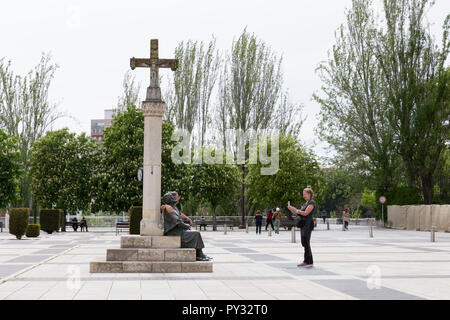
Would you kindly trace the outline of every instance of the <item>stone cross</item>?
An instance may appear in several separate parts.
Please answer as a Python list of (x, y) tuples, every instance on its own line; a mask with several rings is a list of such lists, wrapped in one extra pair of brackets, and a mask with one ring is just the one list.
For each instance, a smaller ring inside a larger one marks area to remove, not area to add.
[[(137, 67), (150, 68), (150, 84), (149, 88), (160, 88), (159, 83), (159, 68), (169, 68), (173, 71), (177, 70), (178, 64), (178, 59), (159, 59), (158, 46), (158, 40), (152, 38), (150, 48), (150, 58), (134, 58), (134, 57), (130, 59), (130, 66), (133, 71)], [(157, 92), (153, 92), (159, 90), (147, 90), (147, 100), (161, 99), (160, 90)]]
[(178, 60), (174, 59), (159, 59), (158, 54), (158, 39), (151, 39), (150, 59), (144, 59), (130, 58), (130, 65), (131, 69), (138, 67), (145, 67), (150, 68), (150, 85), (147, 89), (146, 100), (142, 102), (142, 109), (144, 116), (144, 154), (143, 177), (143, 214), (140, 227), (140, 234), (143, 236), (159, 236), (163, 235), (163, 227), (160, 212), (161, 188), (161, 158), (162, 118), (166, 108), (165, 103), (161, 98), (161, 90), (159, 84), (159, 68), (170, 68), (174, 71), (178, 66)]

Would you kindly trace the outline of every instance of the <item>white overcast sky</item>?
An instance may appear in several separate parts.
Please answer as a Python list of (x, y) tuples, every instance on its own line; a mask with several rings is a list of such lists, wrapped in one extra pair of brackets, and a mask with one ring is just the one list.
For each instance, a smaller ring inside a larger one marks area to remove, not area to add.
[[(318, 63), (327, 58), (327, 52), (334, 43), (334, 31), (345, 19), (345, 8), (350, 8), (351, 0), (168, 0), (125, 1), (86, 0), (0, 0), (0, 56), (12, 61), (14, 70), (22, 75), (32, 68), (39, 60), (41, 52), (52, 52), (54, 62), (60, 66), (51, 88), (51, 99), (59, 103), (59, 109), (68, 113), (77, 120), (60, 119), (53, 129), (67, 127), (76, 132), (90, 132), (90, 119), (103, 118), (103, 110), (114, 107), (121, 92), (124, 73), (129, 69), (129, 57), (149, 57), (149, 38), (159, 38), (160, 58), (173, 58), (173, 50), (179, 41), (191, 39), (208, 41), (214, 33), (220, 50), (230, 49), (233, 38), (237, 37), (245, 27), (265, 41), (278, 53), (284, 56), (283, 64), (285, 83), (293, 100), (304, 104), (308, 120), (302, 130), (302, 139), (311, 147), (316, 139), (313, 132), (319, 107), (311, 98), (313, 92), (319, 90), (321, 84), (315, 72)], [(444, 16), (450, 12), (450, 0), (437, 0), (435, 5), (427, 15), (432, 26), (432, 31), (439, 40)], [(145, 89), (148, 83), (148, 70), (136, 69), (133, 73)], [(316, 145), (315, 152), (321, 155), (325, 154), (323, 145)], [(144, 99), (145, 90), (141, 90), (141, 95)]]

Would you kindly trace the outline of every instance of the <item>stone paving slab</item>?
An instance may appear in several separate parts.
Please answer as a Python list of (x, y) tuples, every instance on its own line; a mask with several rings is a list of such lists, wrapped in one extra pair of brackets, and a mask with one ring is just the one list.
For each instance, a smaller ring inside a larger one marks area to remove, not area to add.
[(7, 261), (9, 263), (13, 263), (22, 262), (26, 263), (33, 262), (39, 262), (46, 259), (51, 257), (51, 255), (23, 255), (25, 256), (20, 256)]
[(398, 300), (420, 300), (423, 299), (417, 296), (388, 288), (382, 287), (370, 289), (365, 282), (361, 280), (351, 279), (340, 280), (342, 279), (332, 279), (330, 280), (311, 280), (314, 282), (321, 285), (352, 296), (359, 299), (368, 300), (383, 300), (387, 299)]
[[(120, 233), (117, 237), (112, 229), (104, 232), (100, 229), (88, 233), (70, 232), (48, 235), (44, 233), (37, 239), (17, 240), (6, 232), (0, 233), (0, 299), (113, 299), (187, 299), (192, 300), (215, 299), (352, 299), (414, 299), (450, 299), (450, 233), (436, 233), (436, 242), (430, 243), (430, 233), (411, 231), (374, 228), (374, 238), (369, 237), (367, 226), (350, 226), (350, 230), (343, 232), (339, 226), (331, 226), (331, 230), (326, 230), (326, 225), (319, 224), (312, 234), (311, 245), (316, 267), (310, 269), (300, 269), (296, 266), (303, 256), (303, 250), (300, 243), (291, 243), (291, 231), (282, 231), (269, 237), (267, 231), (257, 236), (251, 228), (248, 234), (243, 230), (229, 230), (225, 236), (223, 232), (201, 231), (206, 246), (205, 253), (214, 257), (214, 273), (177, 273), (113, 273), (91, 274), (89, 270), (89, 262), (105, 258), (106, 249), (120, 248)], [(373, 289), (374, 274), (381, 284)]]

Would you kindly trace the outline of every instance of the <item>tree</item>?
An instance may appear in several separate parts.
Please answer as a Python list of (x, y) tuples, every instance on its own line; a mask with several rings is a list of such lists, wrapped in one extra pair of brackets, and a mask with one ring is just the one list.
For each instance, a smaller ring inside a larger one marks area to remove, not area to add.
[(396, 150), (404, 161), (408, 176), (409, 187), (414, 187), (420, 180), (425, 203), (430, 205), (433, 197), (433, 177), (441, 156), (449, 137), (450, 94), (449, 89), (450, 74), (445, 68), (445, 62), (448, 56), (449, 48), (448, 32), (450, 27), (450, 15), (448, 15), (443, 28), (442, 47), (438, 48), (429, 32), (428, 26), (424, 25), (425, 13), (434, 3), (427, 0), (397, 0), (384, 3), (386, 26), (386, 31), (378, 33), (377, 57), (383, 72), (387, 98), (392, 107), (388, 115), (391, 126), (396, 129)]
[(318, 68), (323, 84), (322, 89), (324, 96), (314, 95), (314, 99), (321, 104), (321, 120), (318, 131), (322, 139), (327, 141), (348, 162), (363, 155), (366, 168), (376, 180), (376, 195), (387, 195), (406, 179), (411, 191), (420, 181), (425, 203), (431, 203), (433, 188), (433, 176), (448, 137), (449, 98), (448, 81), (449, 76), (444, 67), (448, 55), (449, 43), (447, 38), (450, 21), (449, 16), (444, 23), (443, 45), (440, 49), (435, 45), (431, 35), (423, 22), (430, 0), (404, 0), (384, 1), (384, 29), (375, 19), (371, 0), (354, 0), (352, 8), (347, 13), (347, 23), (340, 28), (329, 60)]
[(329, 212), (335, 211), (339, 212), (343, 210), (348, 203), (350, 198), (359, 191), (354, 185), (354, 175), (352, 175), (350, 171), (342, 168), (328, 168), (324, 173), (324, 177), (327, 187), (327, 188), (324, 194), (323, 205), (325, 209)]
[(128, 106), (134, 105), (138, 105), (139, 94), (140, 90), (140, 84), (135, 84), (135, 77), (130, 74), (132, 73), (128, 70), (124, 75), (123, 84), (123, 91), (122, 96), (119, 97), (117, 107), (117, 111), (125, 111)]
[(142, 182), (138, 181), (137, 176), (137, 172), (143, 163), (143, 158), (144, 120), (142, 111), (133, 106), (127, 106), (127, 110), (117, 112), (111, 127), (105, 129), (103, 142), (101, 150), (100, 161), (94, 180), (97, 187), (94, 203), (94, 211), (113, 211), (120, 212), (127, 211), (133, 205), (142, 205)]
[(5, 208), (9, 206), (11, 202), (13, 202), (17, 199), (19, 191), (19, 179), (22, 173), (20, 162), (20, 153), (18, 150), (17, 139), (8, 135), (2, 130), (0, 128), (0, 208)]
[(251, 203), (261, 208), (279, 206), (286, 206), (289, 200), (293, 205), (302, 202), (302, 194), (304, 187), (311, 186), (315, 194), (315, 198), (318, 203), (323, 199), (324, 192), (326, 187), (322, 171), (312, 152), (304, 147), (294, 138), (290, 136), (280, 135), (279, 150), (279, 169), (277, 173), (273, 175), (261, 175), (261, 169), (264, 165), (259, 161), (254, 165), (249, 165), (249, 172), (246, 178), (247, 190), (247, 194)]
[(50, 54), (42, 54), (41, 59), (37, 66), (25, 76), (15, 75), (11, 68), (11, 62), (5, 63), (3, 59), (0, 59), (0, 128), (3, 128), (7, 134), (18, 138), (18, 142), (23, 170), (23, 174), (20, 180), (20, 201), (14, 205), (21, 206), (31, 207), (31, 178), (29, 174), (29, 165), (30, 149), (33, 143), (38, 140), (55, 121), (62, 116), (56, 109), (56, 105), (50, 102), (48, 96), (49, 88), (55, 72), (58, 66), (52, 63)]
[(450, 74), (445, 65), (448, 56), (450, 45), (448, 34), (450, 27), (450, 13), (446, 18), (443, 28), (442, 46), (438, 48), (425, 22), (427, 10), (433, 5), (434, 1), (424, 0), (384, 0), (384, 8), (386, 27), (377, 33), (376, 57), (382, 71), (383, 88), (386, 99), (390, 106), (387, 118), (395, 133), (393, 138), (396, 142), (395, 149), (402, 158), (406, 168), (409, 187), (414, 187), (420, 181), (425, 204), (431, 204), (433, 198), (434, 186), (433, 178), (441, 156), (449, 140), (450, 92), (449, 86)]
[(370, 208), (371, 210), (375, 210), (376, 206), (376, 195), (375, 191), (370, 190), (366, 188), (365, 187), (361, 197), (361, 203), (362, 205)]
[(317, 131), (322, 140), (327, 141), (347, 163), (355, 163), (361, 155), (367, 168), (375, 177), (377, 190), (382, 194), (390, 189), (395, 183), (398, 158), (393, 150), (393, 130), (384, 122), (388, 112), (386, 101), (382, 91), (381, 71), (377, 60), (373, 53), (375, 45), (375, 30), (376, 26), (371, 8), (372, 0), (353, 0), (351, 9), (346, 13), (347, 22), (340, 27), (336, 34), (336, 43), (332, 49), (327, 62), (321, 64), (318, 68), (319, 75), (323, 83), (322, 90), (323, 95), (314, 94), (313, 98), (321, 105), (320, 116), (320, 121)]
[(32, 182), (32, 191), (35, 198), (39, 202), (42, 207), (51, 208), (56, 208), (72, 212), (90, 209), (91, 202), (95, 186), (93, 184), (92, 177), (95, 172), (95, 168), (98, 161), (98, 148), (94, 141), (83, 133), (78, 136), (74, 133), (70, 133), (67, 128), (61, 130), (48, 132), (41, 138), (33, 144), (31, 151), (31, 157), (30, 161)]
[[(191, 177), (192, 184), (190, 189), (193, 196), (204, 201), (211, 203), (213, 222), (213, 230), (216, 231), (216, 209), (219, 204), (226, 203), (232, 201), (235, 197), (240, 180), (239, 172), (235, 166), (224, 164), (209, 164), (204, 163), (190, 166), (189, 170)], [(214, 156), (214, 150), (207, 150), (207, 152), (211, 152)]]
[(440, 162), (436, 171), (434, 180), (436, 183), (436, 191), (438, 191), (434, 193), (434, 199), (433, 203), (446, 204), (450, 204), (450, 178), (449, 180), (450, 174), (450, 148), (447, 148), (443, 154), (441, 158)]
[(282, 134), (297, 137), (299, 136), (301, 128), (306, 118), (302, 116), (302, 112), (304, 107), (302, 104), (294, 103), (290, 100), (288, 92), (285, 92), (280, 95), (280, 98), (273, 113), (273, 128), (278, 129)]
[(170, 83), (171, 88), (169, 91), (168, 104), (169, 108), (166, 119), (173, 122), (179, 128), (185, 129), (191, 134), (196, 126), (198, 129), (198, 143), (203, 146), (207, 129), (207, 125), (210, 120), (210, 100), (217, 79), (220, 61), (220, 57), (216, 48), (216, 41), (214, 37), (207, 45), (206, 50), (204, 43), (190, 40), (185, 42), (181, 42), (175, 49), (175, 56), (179, 61), (179, 66), (173, 75), (173, 82)]
[[(142, 205), (142, 199), (143, 185), (142, 181), (138, 181), (137, 175), (138, 169), (143, 166), (144, 118), (142, 111), (134, 106), (127, 106), (126, 110), (118, 112), (114, 119), (112, 126), (105, 130), (100, 162), (95, 177), (97, 191), (94, 208), (98, 210), (119, 212), (126, 211), (133, 205)], [(185, 170), (183, 164), (177, 165), (171, 161), (171, 151), (176, 142), (171, 140), (173, 125), (167, 122), (163, 122), (162, 127), (162, 182), (161, 189), (162, 193), (172, 190), (177, 190), (181, 193), (187, 188), (183, 186)]]
[[(229, 62), (224, 65), (229, 68), (225, 73), (226, 76), (221, 79), (227, 83), (221, 85), (223, 93), (229, 94), (229, 97), (223, 97), (229, 104), (222, 103), (221, 106), (226, 108), (226, 115), (228, 119), (221, 122), (224, 124), (228, 124), (230, 128), (245, 131), (249, 130), (268, 129), (274, 111), (282, 89), (282, 84), (281, 59), (272, 51), (270, 47), (254, 35), (244, 30), (238, 39), (233, 42)], [(245, 224), (246, 205), (245, 192), (245, 186), (244, 182), (248, 171), (246, 164), (241, 164), (239, 167), (242, 175), (241, 194), (241, 229)], [(232, 151), (236, 149), (236, 145), (231, 145)]]

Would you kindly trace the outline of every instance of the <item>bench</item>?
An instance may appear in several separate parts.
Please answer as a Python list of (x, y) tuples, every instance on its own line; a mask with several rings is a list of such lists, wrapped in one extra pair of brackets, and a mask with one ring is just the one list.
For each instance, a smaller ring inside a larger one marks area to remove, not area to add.
[(129, 222), (116, 222), (116, 234), (117, 236), (119, 232), (123, 229), (129, 229)]
[(73, 227), (75, 225), (79, 227), (80, 226), (80, 222), (65, 221), (65, 224), (64, 222), (65, 227)]
[[(81, 231), (82, 229), (81, 230), (82, 224), (82, 222), (80, 221), (75, 222), (71, 221), (66, 221), (65, 220), (63, 228), (61, 229), (65, 231), (65, 228), (70, 227), (77, 226), (77, 230), (79, 227)], [(86, 224), (85, 229), (86, 227), (86, 232), (88, 231), (87, 226)]]
[(284, 227), (284, 229), (286, 229), (291, 230), (295, 225), (295, 220), (283, 219), (280, 224), (280, 227)]
[[(195, 223), (196, 231), (200, 225), (200, 231), (202, 226), (203, 226), (206, 232), (206, 226), (213, 226), (213, 221), (207, 220), (209, 221), (196, 220)], [(233, 229), (233, 224), (231, 220), (216, 220), (216, 226), (223, 225), (227, 225), (232, 231)]]

